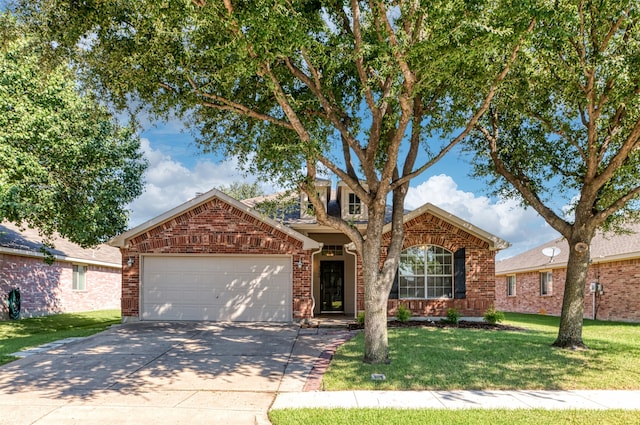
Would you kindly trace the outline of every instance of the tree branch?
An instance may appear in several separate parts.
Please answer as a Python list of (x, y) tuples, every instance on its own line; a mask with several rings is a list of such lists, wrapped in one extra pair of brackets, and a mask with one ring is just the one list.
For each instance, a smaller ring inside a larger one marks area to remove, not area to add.
[(638, 118), (635, 123), (633, 128), (629, 134), (621, 147), (613, 158), (612, 157), (605, 169), (595, 176), (593, 183), (599, 188), (605, 185), (607, 181), (609, 181), (615, 173), (624, 163), (632, 152), (637, 149), (640, 149), (640, 118)]
[(619, 198), (613, 203), (608, 207), (601, 211), (596, 214), (594, 218), (599, 226), (604, 223), (608, 217), (625, 207), (627, 203), (636, 197), (640, 196), (640, 186), (637, 186)]
[(482, 105), (469, 120), (464, 130), (457, 136), (434, 158), (415, 171), (405, 175), (391, 185), (392, 189), (407, 182), (423, 172), (440, 159), (447, 153), (459, 142), (467, 136), (470, 131), (474, 128), (479, 120), (489, 107), (499, 85), (506, 77), (516, 59), (523, 42), (525, 35), (530, 33), (536, 25), (536, 20), (534, 17), (530, 22), (528, 27), (524, 34), (516, 44), (512, 50), (511, 54), (504, 68), (494, 80)]
[(534, 111), (530, 110), (530, 114), (539, 121), (546, 127), (548, 131), (559, 136), (570, 144), (576, 148), (585, 164), (587, 161), (586, 153), (578, 141), (569, 136), (566, 132), (561, 129), (555, 128), (551, 122), (547, 119)]
[[(509, 170), (498, 153), (497, 137), (487, 137), (489, 144), (489, 152), (497, 172), (518, 190), (526, 202), (543, 217), (550, 225), (564, 236), (567, 237), (570, 235), (571, 227), (568, 223), (559, 217), (540, 200), (536, 193), (532, 191), (526, 183), (528, 180), (526, 176), (520, 176), (513, 173)], [(496, 116), (491, 117), (494, 128), (497, 127), (497, 123), (495, 122)], [(483, 134), (487, 135), (488, 131), (483, 128)]]
[[(244, 105), (216, 95), (202, 92), (199, 89), (195, 81), (191, 77), (187, 76), (186, 77), (195, 95), (212, 100), (211, 102), (201, 101), (201, 105), (207, 107), (214, 109), (230, 111), (262, 121), (267, 121), (271, 123), (288, 129), (295, 130), (291, 123), (278, 119), (267, 114), (264, 114), (253, 110)], [(161, 83), (161, 86), (175, 92), (175, 90), (166, 84)], [(222, 105), (217, 104), (212, 102), (222, 103)]]
[(348, 128), (344, 123), (345, 118), (348, 118), (347, 114), (340, 110), (337, 111), (333, 104), (325, 97), (322, 91), (322, 87), (319, 74), (310, 62), (304, 58), (313, 75), (313, 79), (306, 74), (292, 63), (290, 58), (285, 58), (285, 64), (293, 76), (297, 78), (308, 87), (320, 102), (325, 112), (325, 116), (334, 126), (340, 133), (342, 137), (354, 151), (360, 160), (364, 160), (364, 153), (359, 143), (351, 134)]
[(362, 49), (362, 41), (363, 41), (360, 24), (361, 14), (359, 3), (357, 0), (351, 0), (351, 4), (353, 16), (353, 28), (352, 32), (354, 37), (355, 58), (356, 70), (368, 105), (373, 114), (376, 114), (377, 109), (372, 91), (369, 87), (368, 81), (364, 67), (364, 53)]

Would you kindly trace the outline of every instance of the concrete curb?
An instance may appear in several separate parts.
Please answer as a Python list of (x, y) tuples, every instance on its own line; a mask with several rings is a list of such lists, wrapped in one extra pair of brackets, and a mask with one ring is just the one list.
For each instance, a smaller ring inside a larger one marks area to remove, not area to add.
[(640, 390), (627, 391), (621, 390), (584, 390), (562, 391), (532, 391), (343, 391), (283, 393), (278, 394), (271, 410), (294, 408), (387, 408), (410, 409), (545, 409), (549, 410), (574, 409), (602, 410), (607, 409), (640, 410)]

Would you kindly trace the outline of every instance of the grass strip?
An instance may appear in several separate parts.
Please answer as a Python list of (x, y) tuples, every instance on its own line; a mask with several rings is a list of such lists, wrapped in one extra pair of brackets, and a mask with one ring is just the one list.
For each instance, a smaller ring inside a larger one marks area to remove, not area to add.
[(546, 410), (494, 409), (490, 410), (478, 409), (448, 410), (431, 409), (427, 410), (371, 409), (284, 409), (270, 411), (269, 418), (274, 425), (296, 425), (300, 424), (315, 425), (363, 424), (372, 425), (380, 424), (389, 425), (423, 424), (462, 425), (472, 424), (477, 425), (556, 425), (565, 424), (588, 425), (611, 425), (640, 423), (640, 411), (618, 410)]
[(6, 321), (0, 322), (0, 365), (17, 359), (10, 354), (26, 349), (36, 347), (54, 341), (71, 337), (84, 337), (100, 332), (110, 326), (121, 322), (120, 310), (106, 310), (100, 311), (61, 314), (41, 317), (23, 319), (16, 321)]

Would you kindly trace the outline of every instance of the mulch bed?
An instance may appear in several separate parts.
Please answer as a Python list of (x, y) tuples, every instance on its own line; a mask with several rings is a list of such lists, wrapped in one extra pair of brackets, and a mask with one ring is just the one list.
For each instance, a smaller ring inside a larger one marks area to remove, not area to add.
[[(404, 322), (396, 320), (387, 321), (387, 327), (390, 328), (426, 327), (443, 328), (480, 329), (489, 330), (497, 330), (518, 331), (525, 330), (522, 328), (499, 324), (494, 324), (478, 321), (469, 321), (461, 320), (456, 324), (443, 321), (411, 320)], [(364, 329), (364, 325), (356, 323), (349, 323), (348, 326), (349, 330), (353, 330)]]

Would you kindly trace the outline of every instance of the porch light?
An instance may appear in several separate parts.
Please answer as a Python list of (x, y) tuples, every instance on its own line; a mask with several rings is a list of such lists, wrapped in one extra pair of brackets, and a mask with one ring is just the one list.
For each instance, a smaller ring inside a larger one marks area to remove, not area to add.
[(129, 257), (127, 263), (129, 267), (133, 266), (134, 262), (134, 258), (133, 257)]

